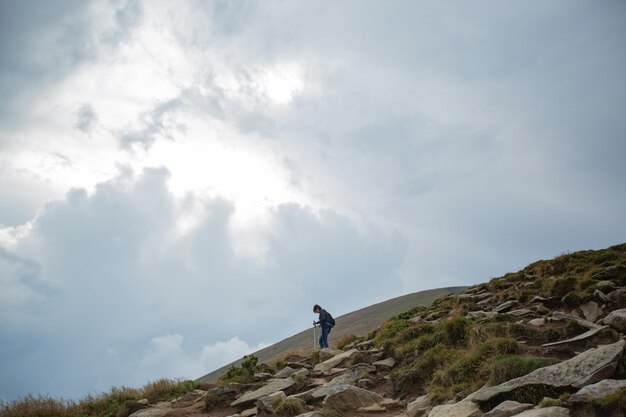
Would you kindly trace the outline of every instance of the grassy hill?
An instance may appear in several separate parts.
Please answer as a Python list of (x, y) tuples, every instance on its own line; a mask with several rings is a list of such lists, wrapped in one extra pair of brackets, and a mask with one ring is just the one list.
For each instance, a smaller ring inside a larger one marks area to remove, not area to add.
[[(428, 306), (437, 299), (447, 295), (457, 293), (466, 287), (450, 287), (445, 288), (422, 291), (398, 297), (360, 309), (336, 318), (337, 325), (332, 331), (330, 339), (331, 345), (345, 336), (352, 335), (360, 336), (378, 328), (389, 317), (418, 306)], [(290, 351), (312, 349), (312, 329), (307, 329), (253, 354), (262, 362), (266, 362), (285, 354)], [(232, 365), (240, 365), (240, 360), (220, 368), (197, 379), (198, 382), (214, 383)]]

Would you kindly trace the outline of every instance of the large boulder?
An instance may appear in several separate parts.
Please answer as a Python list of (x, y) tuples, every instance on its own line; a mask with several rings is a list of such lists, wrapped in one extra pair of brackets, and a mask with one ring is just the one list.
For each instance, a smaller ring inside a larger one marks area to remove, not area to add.
[[(609, 380), (607, 379), (591, 385), (585, 386), (577, 392), (569, 397), (568, 401), (568, 405), (572, 412), (572, 417), (594, 417), (601, 414), (596, 412), (599, 411), (594, 403), (604, 399), (608, 396), (614, 394), (622, 389), (626, 388), (626, 380)], [(608, 417), (614, 415), (620, 415), (618, 410), (613, 410), (617, 412), (612, 414), (611, 410), (605, 408), (601, 410), (603, 417)]]
[(319, 358), (322, 362), (327, 360), (344, 352), (343, 350), (329, 348), (325, 348), (319, 351)]
[(345, 373), (334, 378), (328, 383), (313, 390), (310, 397), (314, 399), (326, 397), (332, 393), (338, 392), (336, 386), (355, 385), (357, 382), (371, 373), (376, 371), (376, 367), (365, 364), (357, 364), (348, 369)]
[(320, 374), (321, 373), (327, 372), (333, 368), (337, 367), (343, 362), (349, 359), (355, 354), (359, 352), (357, 349), (351, 349), (351, 350), (338, 354), (314, 366), (314, 373)]
[(626, 308), (623, 309), (615, 310), (608, 314), (604, 319), (604, 323), (612, 327), (621, 332), (624, 332), (626, 329)]
[(580, 388), (612, 376), (622, 355), (626, 341), (620, 339), (618, 342), (588, 350), (570, 359), (554, 365), (538, 369), (524, 376), (506, 382), (497, 386), (481, 388), (466, 398), (476, 402), (489, 402), (497, 398), (506, 399), (511, 393), (528, 388), (535, 388), (539, 386), (547, 386), (558, 389)]
[(574, 343), (589, 339), (595, 336), (603, 330), (609, 326), (603, 326), (601, 327), (595, 328), (569, 339), (550, 343), (544, 344), (541, 346), (545, 347), (556, 346), (558, 345)]
[(349, 410), (357, 410), (362, 407), (366, 407), (374, 404), (383, 402), (384, 398), (378, 394), (352, 385), (342, 384), (336, 385), (343, 388), (327, 396), (323, 402), (324, 407), (338, 411)]
[(429, 409), (430, 402), (427, 395), (424, 395), (417, 398), (413, 401), (407, 404), (406, 413), (407, 417), (420, 417), (426, 414)]
[(525, 403), (521, 403), (514, 401), (507, 400), (501, 403), (490, 411), (484, 414), (483, 417), (508, 417), (515, 416), (524, 411), (533, 408), (534, 406), (533, 404)]
[(251, 405), (259, 399), (280, 391), (285, 391), (297, 383), (293, 378), (286, 378), (284, 379), (277, 379), (270, 382), (266, 385), (254, 391), (251, 391), (246, 393), (231, 403), (231, 407), (236, 407), (248, 405)]
[(261, 398), (256, 401), (256, 405), (257, 409), (260, 414), (273, 414), (275, 410), (275, 406), (279, 400), (287, 398), (286, 394), (282, 390), (274, 393), (267, 396)]
[(274, 375), (274, 378), (278, 379), (285, 378), (286, 378), (292, 375), (296, 370), (288, 366), (286, 366), (283, 368)]
[(589, 321), (594, 322), (602, 315), (602, 310), (597, 303), (593, 301), (589, 301), (579, 306), (580, 309), (585, 319)]
[(569, 411), (567, 408), (559, 407), (546, 407), (544, 408), (540, 408), (528, 410), (514, 416), (515, 417), (570, 417)]
[(483, 414), (478, 405), (470, 401), (465, 400), (454, 404), (450, 404), (440, 405), (433, 408), (428, 415), (428, 417), (481, 417)]

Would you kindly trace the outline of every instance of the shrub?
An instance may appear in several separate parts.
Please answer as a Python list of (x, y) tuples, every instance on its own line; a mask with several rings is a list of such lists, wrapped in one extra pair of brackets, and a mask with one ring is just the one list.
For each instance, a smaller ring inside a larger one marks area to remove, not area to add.
[(162, 401), (170, 401), (199, 387), (200, 383), (188, 380), (176, 380), (164, 378), (147, 383), (143, 389), (143, 396), (148, 399), (148, 401), (152, 403)]
[(498, 356), (491, 362), (489, 383), (497, 385), (515, 378), (520, 377), (540, 368), (558, 363), (558, 360), (540, 357), (527, 357), (512, 355)]
[(240, 366), (233, 365), (227, 370), (225, 374), (220, 377), (218, 381), (219, 384), (225, 384), (233, 382), (242, 383), (254, 382), (254, 374), (260, 371), (258, 363), (258, 358), (253, 355), (244, 356)]
[(283, 417), (291, 417), (296, 416), (303, 413), (307, 410), (306, 404), (302, 399), (296, 398), (286, 397), (288, 398), (277, 398), (274, 404), (274, 411), (275, 415)]
[(48, 396), (36, 396), (28, 395), (13, 401), (7, 402), (0, 401), (0, 416), (5, 417), (53, 417), (68, 416), (67, 409), (72, 404), (65, 401), (56, 399)]
[(204, 409), (205, 411), (209, 411), (213, 410), (213, 408), (220, 404), (224, 402), (227, 398), (225, 395), (214, 392), (208, 392), (205, 397), (204, 401), (205, 405)]
[(438, 344), (417, 357), (414, 363), (395, 370), (390, 374), (390, 379), (393, 389), (397, 393), (405, 393), (413, 390), (416, 386), (425, 382), (434, 372), (439, 367), (452, 359), (454, 352), (442, 344)]
[(576, 321), (572, 320), (568, 321), (564, 329), (567, 337), (573, 337), (583, 333), (588, 330), (585, 326), (583, 326)]
[(443, 321), (438, 327), (443, 334), (445, 340), (449, 345), (458, 346), (464, 345), (467, 343), (468, 329), (471, 321), (465, 317), (455, 317)]
[(550, 296), (562, 298), (575, 287), (577, 282), (576, 278), (571, 276), (566, 276), (568, 277), (563, 277), (555, 279), (552, 284), (549, 291)]

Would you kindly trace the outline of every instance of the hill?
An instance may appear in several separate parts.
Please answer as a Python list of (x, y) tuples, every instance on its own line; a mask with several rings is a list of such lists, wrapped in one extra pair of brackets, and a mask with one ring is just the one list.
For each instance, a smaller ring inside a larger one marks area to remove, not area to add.
[[(437, 299), (450, 294), (457, 293), (466, 287), (450, 287), (448, 288), (435, 289), (417, 292), (398, 297), (360, 309), (336, 318), (337, 326), (332, 330), (331, 344), (349, 335), (364, 335), (377, 328), (386, 320), (392, 316), (417, 306), (427, 306)], [(312, 329), (310, 328), (254, 353), (261, 362), (269, 362), (290, 351), (305, 350), (312, 348)], [(241, 364), (242, 359), (222, 367), (197, 379), (197, 381), (207, 383), (214, 383), (232, 366)]]

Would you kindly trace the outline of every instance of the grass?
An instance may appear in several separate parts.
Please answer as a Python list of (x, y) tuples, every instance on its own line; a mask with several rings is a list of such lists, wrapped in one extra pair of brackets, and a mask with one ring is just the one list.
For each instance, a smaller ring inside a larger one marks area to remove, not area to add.
[(274, 407), (274, 415), (281, 417), (291, 417), (296, 416), (303, 413), (307, 410), (306, 404), (302, 399), (296, 398), (286, 397), (288, 398), (277, 398)]
[(59, 399), (48, 396), (36, 396), (28, 395), (12, 401), (4, 402), (0, 401), (0, 417), (124, 417), (139, 409), (135, 402), (145, 397), (152, 403), (162, 401), (169, 401), (200, 387), (201, 384), (193, 381), (169, 379), (160, 379), (148, 383), (143, 388), (113, 387), (110, 391), (96, 395), (88, 395), (78, 401)]
[(490, 365), (490, 372), (489, 383), (493, 385), (497, 385), (515, 378), (523, 376), (537, 369), (557, 363), (560, 361), (554, 359), (541, 357), (529, 357), (513, 355), (506, 355), (494, 358)]

